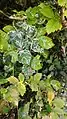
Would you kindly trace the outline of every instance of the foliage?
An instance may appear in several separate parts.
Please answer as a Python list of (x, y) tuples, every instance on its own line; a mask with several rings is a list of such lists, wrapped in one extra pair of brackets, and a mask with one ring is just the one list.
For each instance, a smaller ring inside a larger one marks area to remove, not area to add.
[[(67, 4), (66, 0), (58, 0), (57, 9), (56, 6), (56, 0), (54, 5), (50, 0), (50, 2), (46, 1), (47, 2), (42, 2), (37, 6), (28, 8), (26, 11), (19, 11), (13, 10), (14, 14), (14, 15), (10, 17), (15, 18), (16, 18), (16, 20), (14, 19), (12, 25), (8, 25), (3, 28), (0, 32), (0, 54), (1, 58), (0, 63), (1, 70), (0, 77), (0, 101), (1, 103), (0, 114), (8, 114), (9, 110), (14, 107), (18, 107), (18, 119), (62, 119), (60, 118), (66, 119), (67, 116), (66, 111), (66, 97), (65, 99), (66, 93), (66, 84), (65, 84), (67, 80), (67, 51), (66, 47), (67, 47), (66, 41), (67, 37), (67, 30), (64, 26), (61, 19), (62, 15), (61, 13), (60, 15), (60, 11), (64, 6), (65, 8), (63, 15), (66, 21), (66, 12)], [(61, 91), (64, 91), (64, 98)], [(22, 18), (25, 17), (25, 18), (22, 22), (21, 18)], [(23, 103), (21, 104), (23, 105), (19, 105), (19, 102)], [(18, 18), (20, 18), (19, 20), (18, 22)], [(65, 90), (63, 89), (65, 86)], [(10, 106), (11, 103), (11, 108)]]

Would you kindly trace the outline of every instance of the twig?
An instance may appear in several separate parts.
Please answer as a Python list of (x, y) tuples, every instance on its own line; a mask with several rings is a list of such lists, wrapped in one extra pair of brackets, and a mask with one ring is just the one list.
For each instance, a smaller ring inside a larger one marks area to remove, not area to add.
[(24, 16), (21, 18), (22, 17), (18, 17), (14, 16), (16, 17), (6, 15), (3, 11), (0, 10), (0, 14), (1, 13), (9, 19), (14, 20), (18, 20), (22, 21), (26, 19), (28, 18), (25, 16)]

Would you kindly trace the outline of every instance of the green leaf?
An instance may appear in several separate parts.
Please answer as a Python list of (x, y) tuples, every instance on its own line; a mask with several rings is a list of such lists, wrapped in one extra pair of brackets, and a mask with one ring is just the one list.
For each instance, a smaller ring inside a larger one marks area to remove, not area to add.
[(40, 7), (40, 11), (45, 17), (52, 18), (54, 17), (54, 14), (52, 8), (48, 5), (44, 5), (46, 4), (42, 3), (38, 6)]
[(30, 119), (32, 118), (28, 115), (29, 111), (29, 107), (30, 103), (28, 101), (28, 103), (24, 105), (24, 106), (19, 108), (18, 115), (18, 119)]
[(56, 91), (60, 89), (61, 87), (61, 85), (59, 81), (55, 80), (51, 80), (51, 84), (52, 86)]
[(40, 73), (39, 73), (35, 74), (35, 75), (30, 77), (29, 81), (28, 81), (33, 92), (34, 91), (38, 91), (38, 87), (40, 86), (38, 86), (41, 78), (42, 76), (42, 74)]
[(1, 94), (6, 94), (7, 90), (6, 88), (1, 88), (0, 90)]
[(64, 99), (59, 98), (55, 98), (53, 102), (53, 104), (55, 107), (62, 108), (64, 107), (65, 103), (63, 100)]
[(21, 72), (18, 77), (20, 81), (20, 82), (24, 82), (24, 76)]
[(39, 62), (41, 62), (40, 57), (40, 55), (37, 55), (32, 59), (31, 64), (32, 69), (37, 70), (41, 69), (42, 68), (42, 64)]
[(27, 20), (28, 23), (33, 25), (33, 24), (37, 23), (37, 19), (36, 15), (38, 11), (38, 8), (37, 7), (31, 8), (31, 7), (26, 10)]
[(52, 110), (57, 114), (62, 115), (64, 114), (64, 110), (59, 108), (60, 107), (56, 107)]
[(59, 117), (56, 113), (52, 112), (51, 111), (50, 117), (51, 115), (51, 119), (59, 119)]
[(2, 29), (7, 33), (13, 30), (14, 30), (13, 26), (9, 25), (6, 26)]
[(5, 106), (4, 105), (3, 112), (4, 114), (9, 112), (10, 110), (10, 108)]
[(34, 80), (36, 80), (36, 83), (40, 83), (39, 82), (42, 76), (42, 73), (36, 73), (34, 76)]
[(44, 52), (42, 52), (43, 57), (46, 59), (48, 58), (49, 53), (46, 49)]
[(11, 57), (11, 62), (14, 63), (17, 61), (18, 61), (18, 52), (16, 51), (13, 51), (9, 52), (9, 53)]
[(7, 50), (8, 46), (8, 40), (9, 38), (7, 34), (1, 30), (0, 31), (0, 50), (4, 51)]
[(67, 10), (64, 11), (64, 17), (65, 15), (67, 19)]
[(6, 79), (0, 79), (0, 85), (3, 84), (7, 83), (9, 81)]
[(19, 92), (22, 97), (26, 91), (26, 88), (24, 84), (21, 83), (23, 82), (19, 82), (17, 86), (18, 92)]
[(50, 19), (46, 25), (46, 30), (48, 34), (49, 34), (58, 30), (61, 30), (62, 26), (60, 21), (58, 20), (60, 19), (57, 19), (53, 18), (55, 19)]
[(8, 87), (8, 91), (5, 96), (4, 98), (9, 102), (13, 104), (15, 105), (13, 106), (18, 106), (19, 96), (19, 92), (18, 94), (17, 88), (11, 85), (11, 86)]
[(58, 0), (58, 4), (61, 6), (63, 6), (67, 7), (67, 0)]
[(46, 36), (43, 36), (39, 37), (39, 43), (41, 47), (45, 49), (49, 49), (53, 47), (54, 46), (54, 42), (53, 44), (52, 39)]
[(40, 27), (42, 28), (38, 28), (37, 35), (38, 37), (42, 36), (46, 34), (46, 28), (44, 27)]

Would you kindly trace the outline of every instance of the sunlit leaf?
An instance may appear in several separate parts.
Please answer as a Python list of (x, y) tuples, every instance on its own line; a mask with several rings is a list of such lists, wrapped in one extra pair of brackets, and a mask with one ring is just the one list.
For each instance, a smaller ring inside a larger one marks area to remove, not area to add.
[(51, 84), (52, 86), (56, 91), (60, 89), (61, 87), (61, 85), (59, 81), (55, 80), (51, 80)]
[(31, 64), (32, 69), (37, 70), (41, 69), (42, 67), (41, 60), (40, 59), (40, 55), (37, 55), (32, 59)]
[(52, 112), (50, 114), (50, 119), (59, 119), (59, 117), (56, 113)]
[(65, 103), (63, 100), (64, 99), (59, 98), (55, 98), (53, 102), (53, 104), (55, 107), (62, 108), (64, 107)]
[(25, 81), (24, 80), (24, 76), (21, 72), (18, 77), (21, 82)]
[(16, 77), (12, 76), (11, 75), (8, 79), (8, 81), (12, 84), (17, 84), (18, 83), (18, 79)]
[(60, 21), (58, 20), (60, 19), (51, 19), (51, 21), (50, 19), (46, 25), (46, 30), (48, 34), (49, 34), (58, 30), (61, 30), (62, 26)]
[(9, 38), (7, 34), (1, 30), (0, 31), (0, 50), (4, 51), (7, 50), (8, 46), (8, 40)]
[(38, 6), (40, 7), (40, 11), (45, 17), (52, 18), (54, 17), (54, 14), (52, 8), (48, 5), (44, 5), (46, 4), (42, 3)]
[(53, 44), (52, 39), (46, 36), (43, 36), (39, 37), (39, 43), (41, 47), (45, 49), (49, 49), (53, 47), (54, 46), (54, 42)]
[(67, 7), (67, 0), (58, 0), (58, 4), (61, 6), (63, 6)]
[(26, 91), (26, 88), (24, 84), (21, 83), (23, 82), (19, 82), (17, 87), (18, 91), (19, 92), (22, 97)]
[(54, 99), (55, 95), (53, 91), (48, 91), (47, 95), (49, 104), (51, 104), (52, 100)]
[(6, 26), (2, 29), (7, 33), (13, 30), (14, 30), (13, 26), (9, 25)]

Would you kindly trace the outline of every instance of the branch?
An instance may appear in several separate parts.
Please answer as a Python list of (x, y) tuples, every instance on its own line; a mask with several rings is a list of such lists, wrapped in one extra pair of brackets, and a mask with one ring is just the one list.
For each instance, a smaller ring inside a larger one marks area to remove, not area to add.
[(25, 16), (24, 16), (21, 18), (22, 17), (18, 17), (14, 16), (16, 17), (6, 15), (3, 11), (0, 10), (0, 14), (1, 13), (9, 19), (13, 20), (17, 20), (22, 21), (26, 19), (28, 18)]

